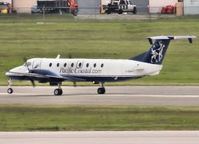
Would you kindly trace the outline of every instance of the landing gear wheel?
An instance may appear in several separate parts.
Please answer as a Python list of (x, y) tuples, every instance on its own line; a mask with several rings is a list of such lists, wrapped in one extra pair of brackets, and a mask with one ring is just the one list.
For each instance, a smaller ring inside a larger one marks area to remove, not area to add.
[(120, 9), (118, 12), (118, 14), (122, 14), (124, 12)]
[(137, 13), (137, 8), (136, 7), (134, 8), (132, 13), (135, 14)]
[(78, 7), (75, 7), (74, 11), (72, 12), (73, 16), (77, 16), (78, 12)]
[(100, 94), (105, 94), (105, 88), (98, 88), (97, 93)]
[(55, 96), (62, 95), (63, 92), (62, 89), (56, 89), (55, 88), (54, 93)]
[(107, 10), (106, 12), (107, 14), (111, 14), (111, 10)]
[(13, 93), (13, 89), (12, 88), (8, 88), (7, 90), (8, 94), (12, 94)]

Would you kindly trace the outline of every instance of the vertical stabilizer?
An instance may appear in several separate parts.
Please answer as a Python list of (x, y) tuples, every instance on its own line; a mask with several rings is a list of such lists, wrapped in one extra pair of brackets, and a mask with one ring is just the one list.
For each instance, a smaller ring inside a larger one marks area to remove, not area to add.
[[(151, 45), (150, 49), (148, 51), (137, 56), (130, 59), (133, 60), (143, 62), (154, 64), (162, 64), (163, 61), (168, 47), (171, 40), (178, 39), (188, 39), (190, 43), (192, 43), (192, 39), (197, 37), (194, 36), (159, 36), (155, 37), (149, 37), (148, 39)], [(153, 41), (154, 39), (154, 43)]]

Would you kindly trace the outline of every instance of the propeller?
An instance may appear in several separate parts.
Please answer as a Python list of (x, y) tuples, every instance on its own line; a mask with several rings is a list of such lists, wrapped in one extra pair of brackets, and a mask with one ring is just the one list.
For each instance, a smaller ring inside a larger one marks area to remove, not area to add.
[(27, 62), (28, 58), (27, 57), (23, 57), (23, 60), (25, 64), (25, 66), (28, 70), (29, 72), (29, 68)]
[(25, 64), (27, 61), (27, 57), (23, 57), (23, 60)]
[(76, 81), (73, 82), (73, 83), (74, 88), (75, 87), (77, 86)]
[(30, 79), (31, 82), (33, 87), (35, 87), (36, 86), (34, 80), (32, 79)]
[[(23, 57), (23, 60), (25, 64), (25, 68), (26, 66), (29, 72), (30, 72), (30, 69), (29, 69), (27, 61), (29, 59), (27, 57)], [(34, 80), (30, 78), (30, 81), (33, 87), (35, 87), (36, 86)]]

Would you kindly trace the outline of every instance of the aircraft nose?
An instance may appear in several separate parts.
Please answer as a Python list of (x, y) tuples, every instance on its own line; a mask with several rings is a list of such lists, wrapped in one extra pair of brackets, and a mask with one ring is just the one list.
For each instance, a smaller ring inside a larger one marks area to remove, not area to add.
[(20, 67), (16, 67), (12, 69), (7, 72), (6, 71), (6, 76), (9, 76), (14, 74), (15, 73), (24, 73), (28, 72), (26, 67), (22, 66), (18, 66)]
[(8, 72), (6, 72), (6, 76), (9, 76), (10, 73)]

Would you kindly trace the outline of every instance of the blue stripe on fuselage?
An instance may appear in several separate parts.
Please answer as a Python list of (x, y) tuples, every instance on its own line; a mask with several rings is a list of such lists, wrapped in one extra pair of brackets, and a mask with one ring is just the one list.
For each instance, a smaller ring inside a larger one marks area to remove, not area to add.
[[(133, 79), (137, 79), (142, 77), (117, 77), (113, 76), (107, 77), (98, 77), (100, 76), (96, 77), (82, 76), (72, 76), (71, 75), (71, 79), (75, 78), (77, 79), (81, 79), (88, 82), (90, 81), (93, 82), (91, 81), (104, 82), (112, 82), (123, 81)], [(31, 78), (32, 79), (37, 81), (41, 83), (52, 82), (57, 82), (59, 81), (55, 80), (48, 78), (50, 79), (46, 78)], [(11, 79), (16, 80), (29, 80), (31, 79), (29, 77), (25, 76), (9, 76)], [(70, 77), (70, 76), (66, 76), (69, 77)]]

